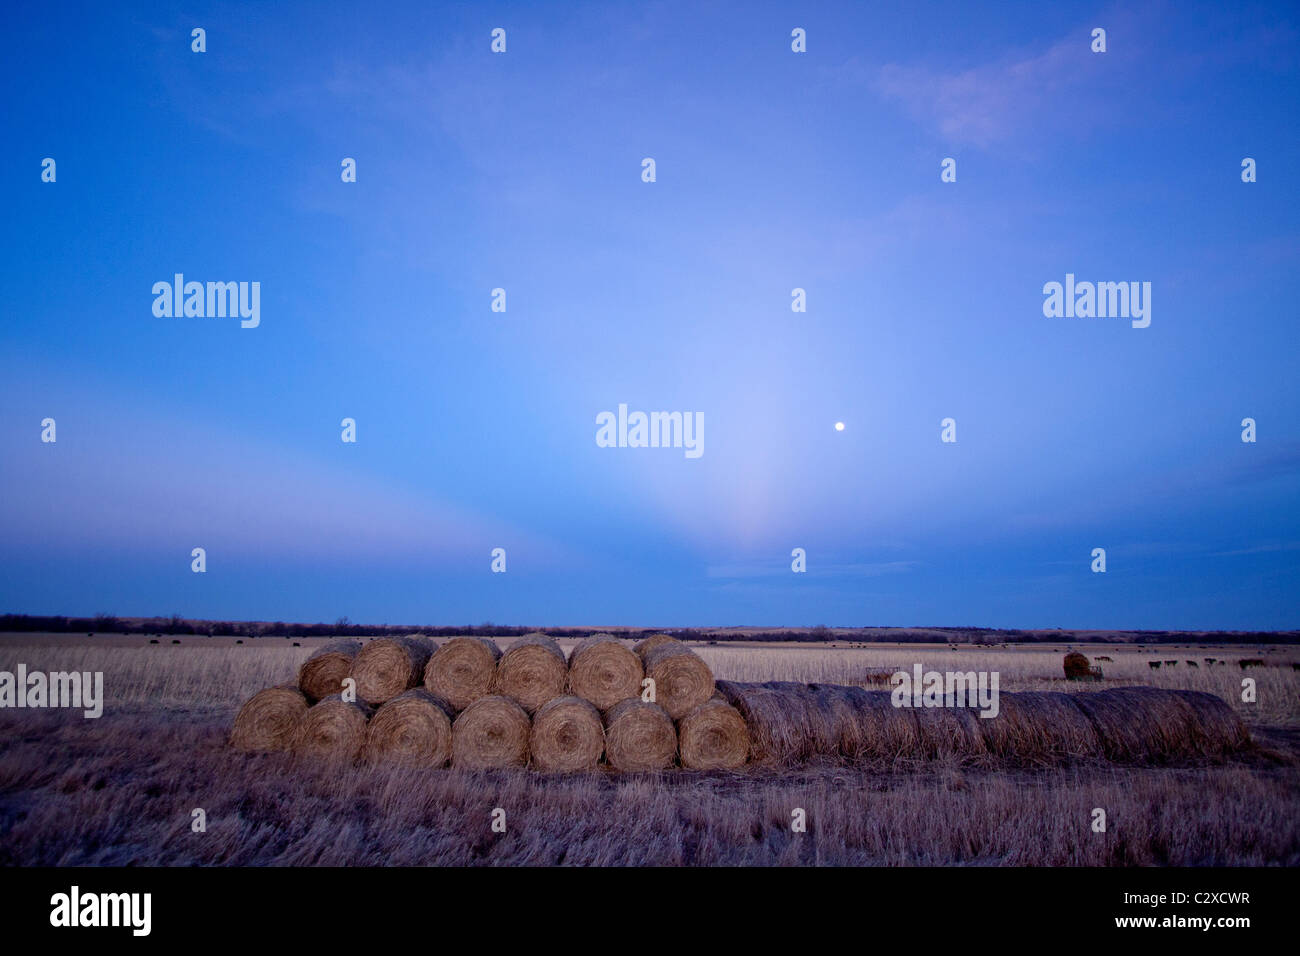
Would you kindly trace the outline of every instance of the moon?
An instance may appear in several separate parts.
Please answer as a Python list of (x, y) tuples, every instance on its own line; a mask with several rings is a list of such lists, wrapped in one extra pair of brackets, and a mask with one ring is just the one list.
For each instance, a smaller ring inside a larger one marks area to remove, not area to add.
[(837, 421), (834, 425), (835, 431), (842, 431), (846, 428), (842, 421)]

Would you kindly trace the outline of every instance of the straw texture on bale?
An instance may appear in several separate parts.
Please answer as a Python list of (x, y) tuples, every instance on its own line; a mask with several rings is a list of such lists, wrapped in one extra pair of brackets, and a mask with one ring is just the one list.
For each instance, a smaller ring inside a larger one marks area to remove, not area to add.
[(480, 769), (522, 767), (527, 764), (529, 752), (530, 723), (528, 715), (516, 701), (500, 695), (491, 695), (478, 698), (456, 717), (452, 730), (453, 765), (459, 768)]
[(848, 760), (872, 759), (889, 760), (920, 755), (921, 750), (921, 731), (919, 723), (911, 711), (893, 706), (891, 693), (887, 691), (870, 691), (860, 688), (848, 688), (847, 693), (853, 705), (852, 725), (841, 730), (841, 752)]
[(545, 772), (569, 772), (595, 769), (604, 753), (605, 735), (601, 715), (592, 702), (576, 696), (564, 696), (553, 699), (540, 707), (533, 719), (529, 747), (533, 767)]
[(353, 661), (351, 675), (355, 680), (358, 698), (372, 705), (379, 705), (420, 684), (432, 652), (432, 644), (425, 639), (405, 637), (376, 639), (365, 644)]
[(656, 702), (676, 721), (712, 697), (715, 690), (714, 677), (707, 663), (690, 649), (679, 643), (662, 643), (645, 651), (642, 657), (645, 669), (645, 676), (654, 680)]
[(941, 706), (912, 708), (919, 727), (923, 756), (931, 758), (951, 758), (966, 759), (979, 758), (987, 754), (988, 750), (985, 737), (979, 725), (987, 718), (980, 718), (978, 709), (960, 706)]
[(424, 673), (424, 685), (429, 691), (445, 700), (457, 711), (463, 710), (475, 700), (491, 693), (501, 652), (495, 642), (477, 637), (457, 637), (446, 642), (431, 655)]
[(680, 758), (683, 768), (703, 770), (736, 769), (745, 764), (749, 756), (750, 742), (748, 729), (741, 713), (716, 695), (680, 719), (678, 730)]
[(361, 642), (353, 640), (330, 642), (317, 650), (299, 667), (298, 686), (311, 701), (317, 701), (343, 690), (342, 681), (350, 675), (353, 662), (362, 646)]
[(1157, 762), (1181, 756), (1222, 753), (1245, 746), (1249, 736), (1224, 702), (1210, 694), (1196, 694), (1145, 687), (1125, 687), (1094, 693), (1074, 694), (1077, 705), (1090, 717), (1100, 736), (1105, 757), (1119, 761)]
[(756, 684), (721, 681), (717, 684), (726, 699), (743, 715), (750, 733), (753, 761), (772, 766), (788, 766), (815, 758), (854, 761), (921, 756), (924, 752), (922, 732), (913, 710), (893, 707), (890, 692), (834, 685), (775, 682)]
[(381, 706), (370, 720), (367, 730), (364, 754), (371, 761), (389, 761), (440, 768), (450, 761), (452, 749), (452, 721), (454, 713), (449, 703), (422, 688), (415, 688), (398, 695)]
[(810, 716), (818, 754), (838, 756), (849, 762), (920, 756), (924, 750), (921, 726), (910, 709), (893, 707), (889, 691), (874, 691), (848, 686), (814, 684), (808, 686)]
[(344, 701), (341, 695), (333, 695), (322, 700), (308, 710), (299, 723), (293, 747), (296, 754), (319, 759), (354, 760), (360, 756), (366, 741), (367, 724), (374, 710), (363, 703)]
[(552, 638), (537, 632), (521, 637), (502, 655), (497, 667), (495, 688), (496, 692), (514, 699), (530, 714), (549, 701), (565, 694), (568, 676), (568, 666), (563, 652)]
[(665, 769), (673, 763), (677, 755), (677, 734), (672, 720), (660, 706), (634, 698), (618, 703), (605, 714), (606, 739), (605, 748), (607, 762), (619, 771), (652, 771)]
[(1194, 715), (1194, 731), (1197, 737), (1198, 749), (1211, 754), (1225, 754), (1250, 748), (1253, 743), (1245, 725), (1228, 703), (1214, 694), (1189, 690), (1171, 691), (1184, 699), (1191, 708)]
[(571, 693), (589, 701), (603, 712), (622, 700), (639, 696), (644, 672), (641, 658), (610, 635), (600, 634), (583, 640), (574, 647), (569, 659), (569, 689)]
[(1117, 761), (1145, 761), (1223, 754), (1251, 746), (1248, 732), (1229, 706), (1212, 694), (1138, 687), (1077, 694), (1032, 692), (1000, 693), (998, 716), (984, 718), (976, 708), (894, 708), (890, 692), (829, 685), (771, 682), (756, 685), (719, 680), (718, 689), (744, 719), (749, 730), (753, 763), (786, 767), (820, 757), (849, 761), (908, 758), (951, 759), (979, 762), (995, 759), (1027, 763), (1053, 763), (1071, 759), (1105, 757)]
[(1075, 701), (1076, 695), (1056, 692), (1019, 692), (999, 694), (999, 709), (996, 716), (980, 719), (979, 725), (990, 753), (1002, 759), (1018, 762), (1041, 764), (1071, 759), (1100, 757), (1103, 753), (1101, 740), (1093, 723)]
[(286, 685), (261, 690), (241, 706), (231, 730), (230, 742), (235, 748), (248, 751), (282, 751), (291, 749), (299, 723), (308, 710), (307, 697), (295, 687)]
[(724, 697), (744, 718), (751, 738), (751, 754), (754, 762), (769, 765), (787, 765), (803, 761), (816, 753), (813, 741), (813, 721), (808, 696), (795, 691), (761, 684), (719, 681), (717, 687)]
[(686, 646), (681, 641), (666, 634), (655, 634), (636, 643), (633, 648), (633, 652), (643, 660), (647, 652), (661, 646), (668, 645)]

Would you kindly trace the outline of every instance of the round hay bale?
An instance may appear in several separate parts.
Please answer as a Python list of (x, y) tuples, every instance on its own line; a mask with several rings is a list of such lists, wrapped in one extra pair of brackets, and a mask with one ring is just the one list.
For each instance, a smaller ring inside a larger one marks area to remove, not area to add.
[(800, 692), (806, 699), (806, 713), (812, 738), (812, 747), (814, 754), (833, 758), (848, 757), (852, 752), (860, 750), (862, 746), (861, 732), (864, 728), (859, 725), (856, 708), (846, 687), (822, 684), (800, 685)]
[(978, 719), (989, 752), (1009, 761), (1033, 764), (1050, 764), (1070, 759), (1095, 758), (1103, 755), (1103, 750), (1093, 722), (1076, 702), (1076, 695), (1056, 692), (1017, 692), (999, 694), (999, 711), (996, 716)]
[(545, 772), (569, 772), (595, 769), (604, 753), (605, 735), (600, 713), (592, 703), (577, 696), (562, 696), (549, 701), (538, 709), (533, 719), (529, 747), (533, 767)]
[(1064, 676), (1068, 679), (1086, 678), (1091, 675), (1090, 663), (1087, 657), (1078, 651), (1072, 651), (1065, 655), (1063, 663)]
[(769, 685), (718, 680), (717, 687), (728, 703), (738, 711), (745, 721), (750, 737), (752, 762), (778, 767), (786, 767), (815, 755), (815, 715), (812, 711), (810, 697), (801, 691), (802, 685), (776, 681)]
[(845, 688), (853, 708), (854, 726), (841, 735), (841, 750), (849, 760), (894, 760), (919, 757), (922, 753), (922, 741), (919, 724), (911, 708), (894, 707), (891, 691), (873, 691), (858, 687)]
[(357, 697), (370, 705), (379, 705), (420, 684), (432, 650), (430, 642), (420, 639), (400, 637), (376, 639), (365, 644), (353, 661), (350, 675), (355, 679)]
[(935, 758), (955, 758), (959, 760), (971, 760), (987, 754), (988, 750), (984, 735), (979, 726), (981, 719), (976, 711), (969, 708), (940, 706), (912, 708), (920, 731), (921, 748), (925, 756)]
[(495, 686), (496, 692), (514, 699), (530, 715), (548, 701), (564, 695), (568, 676), (568, 667), (563, 652), (552, 638), (537, 632), (520, 638), (502, 655), (497, 667)]
[(602, 711), (607, 710), (622, 700), (639, 696), (644, 672), (641, 658), (610, 635), (600, 634), (583, 640), (574, 647), (569, 659), (568, 687), (570, 692), (589, 701)]
[(293, 746), (293, 753), (315, 759), (340, 760), (355, 760), (361, 753), (366, 741), (367, 724), (373, 712), (365, 703), (344, 701), (341, 695), (336, 694), (322, 700), (308, 710), (299, 723)]
[(1206, 754), (1221, 755), (1246, 749), (1254, 745), (1245, 725), (1229, 704), (1219, 697), (1211, 693), (1188, 690), (1174, 690), (1192, 709), (1198, 749)]
[(1199, 728), (1195, 712), (1187, 701), (1174, 692), (1147, 687), (1126, 687), (1094, 693), (1074, 694), (1076, 704), (1090, 717), (1099, 735), (1105, 756), (1113, 760), (1145, 762), (1195, 754)]
[(631, 650), (644, 661), (645, 654), (658, 647), (668, 645), (685, 646), (681, 641), (666, 634), (654, 634), (636, 643)]
[(744, 765), (748, 758), (750, 746), (749, 732), (741, 713), (716, 695), (680, 719), (678, 730), (680, 756), (683, 767), (701, 770), (734, 770)]
[(496, 642), (476, 637), (456, 637), (445, 643), (432, 654), (424, 671), (424, 685), (432, 693), (442, 698), (457, 711), (463, 710), (475, 700), (491, 693), (501, 652)]
[(679, 643), (662, 643), (645, 651), (642, 657), (646, 676), (654, 681), (655, 701), (676, 721), (709, 699), (715, 691), (714, 677), (707, 663), (690, 649)]
[(920, 726), (910, 708), (894, 708), (889, 691), (869, 691), (860, 687), (819, 684), (811, 684), (806, 687), (807, 706), (806, 717), (812, 735), (813, 751), (816, 755), (842, 758), (849, 762), (919, 756), (921, 752)]
[(318, 649), (301, 665), (298, 675), (298, 687), (313, 702), (342, 691), (342, 681), (350, 675), (353, 662), (362, 647), (361, 642), (353, 640), (331, 642)]
[(366, 758), (374, 762), (387, 760), (421, 766), (443, 767), (450, 761), (452, 750), (452, 722), (454, 712), (448, 703), (423, 688), (414, 688), (394, 697), (379, 708), (368, 724), (364, 752)]
[(529, 718), (521, 706), (511, 698), (498, 695), (490, 695), (476, 699), (456, 718), (452, 728), (452, 758), (454, 767), (470, 769), (484, 769), (526, 766), (528, 760), (530, 729)]
[(633, 698), (618, 703), (605, 714), (605, 743), (606, 759), (611, 766), (620, 771), (656, 771), (671, 766), (677, 755), (677, 734), (672, 720), (660, 706)]
[(242, 705), (235, 719), (230, 736), (230, 745), (244, 751), (283, 751), (291, 749), (299, 723), (308, 710), (307, 697), (295, 687), (284, 685), (260, 691)]

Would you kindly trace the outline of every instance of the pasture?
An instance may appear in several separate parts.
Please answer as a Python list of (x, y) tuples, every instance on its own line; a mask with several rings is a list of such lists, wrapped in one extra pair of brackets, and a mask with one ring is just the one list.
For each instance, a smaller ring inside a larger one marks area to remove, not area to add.
[[(1042, 770), (982, 768), (951, 759), (884, 768), (818, 764), (785, 771), (538, 774), (534, 772), (319, 765), (285, 754), (243, 754), (225, 745), (234, 714), (249, 695), (290, 678), (321, 640), (181, 638), (165, 638), (0, 635), (0, 669), (103, 671), (104, 715), (95, 721), (69, 711), (0, 710), (0, 861), (7, 864), (660, 865), (895, 865), (922, 864), (1049, 865), (1294, 865), (1300, 862), (1300, 672), (1294, 647), (1077, 645), (975, 648), (938, 645), (693, 644), (720, 680), (813, 682), (880, 687), (880, 675), (902, 669), (998, 671), (1003, 691), (1053, 690), (1083, 693), (1127, 684), (1206, 691), (1230, 703), (1261, 747), (1251, 754), (1164, 767), (1120, 766), (1098, 761)], [(1068, 649), (1079, 649), (1105, 670), (1100, 684), (1064, 681), (1061, 660)], [(1094, 807), (1107, 812), (1107, 832), (1094, 832), (1089, 824)], [(1256, 681), (1256, 702), (1241, 701), (1243, 676)], [(808, 832), (791, 831), (793, 810), (805, 810)], [(505, 810), (505, 833), (489, 826), (496, 809)], [(202, 809), (206, 828), (195, 833), (192, 812)]]

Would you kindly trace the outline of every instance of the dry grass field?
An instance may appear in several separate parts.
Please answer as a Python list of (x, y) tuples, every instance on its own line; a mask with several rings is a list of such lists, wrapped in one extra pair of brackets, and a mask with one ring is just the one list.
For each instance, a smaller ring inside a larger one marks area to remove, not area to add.
[[(997, 670), (1004, 691), (1053, 689), (1080, 692), (1128, 684), (1209, 691), (1233, 704), (1262, 748), (1228, 760), (1170, 767), (1119, 766), (1098, 762), (1039, 771), (986, 769), (943, 760), (887, 768), (816, 765), (781, 774), (767, 771), (544, 775), (529, 771), (421, 770), (378, 766), (316, 766), (286, 754), (247, 755), (225, 745), (238, 706), (256, 690), (285, 681), (321, 641), (178, 639), (13, 635), (0, 637), (0, 669), (104, 671), (104, 716), (94, 721), (66, 711), (0, 710), (0, 864), (277, 865), (767, 865), (771, 864), (1218, 865), (1300, 865), (1300, 678), (1295, 647), (1077, 646), (1105, 670), (1104, 684), (1065, 682), (1060, 665), (1067, 645), (951, 649), (944, 645), (697, 645), (719, 679), (869, 684), (880, 673), (921, 663), (927, 670)], [(1240, 702), (1243, 675), (1258, 682), (1258, 703)], [(1107, 809), (1107, 833), (1093, 833), (1089, 824), (1094, 807)], [(489, 815), (498, 807), (506, 810), (506, 833), (492, 833)], [(792, 809), (807, 811), (807, 833), (791, 833)], [(206, 833), (191, 830), (192, 810), (206, 813)], [(1261, 658), (1265, 666), (1241, 669), (1242, 659)], [(1180, 662), (1152, 670), (1150, 660)]]

